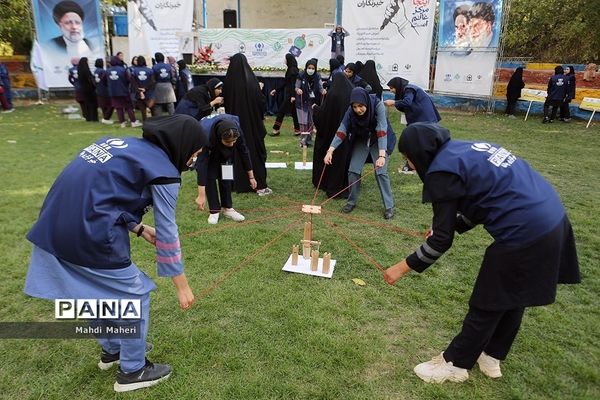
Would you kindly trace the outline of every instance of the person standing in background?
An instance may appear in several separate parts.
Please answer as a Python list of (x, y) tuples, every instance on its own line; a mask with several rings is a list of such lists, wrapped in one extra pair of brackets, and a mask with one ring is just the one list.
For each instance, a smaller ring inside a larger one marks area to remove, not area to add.
[(565, 72), (566, 80), (567, 84), (566, 95), (565, 99), (561, 105), (560, 109), (559, 120), (565, 122), (569, 122), (571, 118), (570, 112), (570, 108), (569, 104), (576, 96), (576, 78), (574, 68), (573, 66), (567, 66)]
[(173, 88), (176, 83), (176, 73), (170, 64), (165, 63), (165, 58), (163, 54), (158, 51), (155, 55), (156, 64), (152, 68), (154, 73), (155, 85), (155, 103), (153, 115), (160, 116), (165, 107), (169, 115), (174, 115), (176, 98), (175, 93)]
[(295, 88), (296, 93), (295, 100), (296, 110), (300, 127), (300, 133), (301, 137), (300, 142), (300, 146), (310, 146), (312, 141), (312, 135), (314, 128), (314, 124), (312, 118), (312, 104), (321, 104), (321, 96), (325, 95), (326, 91), (323, 87), (321, 77), (317, 70), (317, 59), (311, 59), (306, 62), (304, 71), (300, 72), (296, 81)]
[(193, 81), (192, 74), (184, 60), (177, 61), (178, 68), (179, 74), (178, 72), (177, 88), (176, 95), (177, 103), (179, 103), (186, 93), (191, 90), (194, 86)]
[(7, 66), (3, 63), (0, 62), (0, 103), (2, 107), (4, 113), (9, 113), (15, 111), (12, 103), (12, 93), (11, 88), (10, 75)]
[(153, 112), (155, 103), (154, 90), (155, 83), (153, 70), (147, 66), (146, 59), (142, 56), (136, 57), (136, 66), (131, 68), (131, 88), (134, 93), (135, 107), (141, 111), (142, 121), (145, 121), (147, 117), (147, 111), (149, 108)]
[(82, 105), (83, 115), (87, 122), (98, 122), (98, 114), (97, 107), (98, 107), (96, 95), (95, 80), (90, 70), (87, 57), (82, 57), (79, 61), (77, 69), (78, 73), (80, 89), (83, 102)]
[(506, 93), (507, 103), (505, 114), (512, 118), (516, 118), (515, 113), (516, 104), (521, 95), (521, 90), (525, 85), (523, 78), (523, 67), (518, 67), (513, 74), (510, 79), (507, 85), (507, 89)]
[(136, 120), (130, 95), (129, 84), (131, 80), (129, 69), (126, 68), (122, 60), (116, 56), (112, 56), (110, 63), (112, 65), (108, 68), (107, 73), (108, 91), (111, 98), (111, 104), (116, 110), (120, 127), (124, 129), (127, 125), (125, 118), (125, 113), (127, 113), (131, 123), (131, 127), (138, 127), (142, 126), (142, 123)]
[(547, 95), (544, 105), (544, 118), (542, 123), (553, 123), (558, 110), (562, 105), (567, 95), (567, 79), (564, 74), (564, 70), (562, 66), (557, 66), (555, 69), (555, 74), (548, 80)]
[(290, 53), (285, 54), (285, 61), (287, 68), (285, 75), (284, 82), (281, 86), (271, 91), (269, 96), (276, 96), (279, 92), (283, 90), (283, 101), (279, 106), (275, 121), (272, 128), (272, 132), (269, 136), (278, 136), (280, 133), (281, 124), (287, 112), (291, 110), (292, 118), (293, 119), (294, 133), (298, 135), (300, 134), (300, 127), (297, 114), (296, 109), (292, 103), (292, 98), (294, 98), (294, 86), (299, 73), (297, 61), (295, 57)]
[(345, 54), (345, 37), (351, 36), (342, 26), (338, 26), (328, 34), (332, 38), (331, 51), (331, 58), (335, 58), (339, 55), (344, 56)]
[(106, 71), (104, 68), (104, 60), (101, 58), (97, 58), (95, 62), (94, 78), (96, 85), (96, 94), (98, 106), (102, 112), (102, 116), (101, 123), (110, 125), (114, 122), (111, 119), (113, 111), (108, 90), (107, 75)]

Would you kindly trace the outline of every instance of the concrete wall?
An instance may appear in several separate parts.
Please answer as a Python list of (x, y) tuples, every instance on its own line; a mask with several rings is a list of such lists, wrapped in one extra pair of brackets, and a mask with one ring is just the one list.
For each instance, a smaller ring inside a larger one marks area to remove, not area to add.
[[(240, 28), (323, 28), (325, 23), (331, 24), (335, 22), (335, 16), (336, 0), (297, 0), (293, 1), (285, 0), (239, 0), (240, 8), (238, 11), (238, 0), (206, 0), (208, 19), (207, 28), (223, 28), (223, 9), (237, 9), (240, 20)], [(196, 0), (201, 6), (202, 1)]]

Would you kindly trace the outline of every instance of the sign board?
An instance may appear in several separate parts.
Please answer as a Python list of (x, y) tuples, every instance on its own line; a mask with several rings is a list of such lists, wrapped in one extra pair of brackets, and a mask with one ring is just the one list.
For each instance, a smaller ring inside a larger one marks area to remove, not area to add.
[(522, 89), (521, 91), (521, 95), (520, 100), (530, 101), (541, 102), (545, 102), (547, 96), (547, 92), (543, 90), (531, 89)]

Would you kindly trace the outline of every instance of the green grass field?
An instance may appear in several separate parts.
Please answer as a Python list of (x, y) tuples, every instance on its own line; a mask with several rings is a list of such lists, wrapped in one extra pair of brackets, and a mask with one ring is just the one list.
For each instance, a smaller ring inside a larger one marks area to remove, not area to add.
[[(13, 399), (546, 399), (600, 399), (600, 310), (599, 306), (600, 222), (600, 132), (597, 123), (586, 130), (584, 121), (542, 125), (539, 118), (510, 120), (501, 115), (468, 114), (444, 111), (442, 124), (450, 129), (454, 138), (497, 142), (528, 161), (557, 188), (575, 229), (583, 283), (559, 287), (556, 304), (527, 310), (519, 335), (503, 367), (503, 377), (498, 380), (487, 379), (476, 367), (465, 384), (426, 384), (413, 374), (412, 367), (440, 353), (459, 330), (485, 247), (492, 241), (481, 227), (456, 238), (452, 249), (424, 274), (412, 273), (393, 287), (386, 285), (375, 263), (387, 268), (415, 250), (422, 240), (412, 234), (425, 231), (431, 222), (431, 206), (421, 204), (419, 177), (399, 174), (402, 157), (395, 151), (390, 166), (397, 216), (389, 222), (382, 218), (383, 209), (373, 174), (365, 178), (359, 205), (349, 220), (338, 213), (344, 201), (327, 202), (322, 216), (314, 218), (314, 236), (338, 263), (332, 280), (281, 272), (292, 245), (302, 238), (300, 203), (310, 203), (314, 193), (309, 171), (294, 171), (292, 162), (302, 158), (287, 118), (280, 137), (265, 139), (269, 153), (269, 161), (288, 161), (288, 169), (269, 170), (269, 184), (275, 194), (260, 198), (254, 194), (234, 195), (234, 206), (248, 217), (244, 224), (222, 219), (216, 227), (207, 225), (207, 213), (195, 211), (195, 173), (185, 173), (177, 212), (187, 276), (198, 299), (190, 311), (180, 311), (171, 280), (156, 277), (153, 248), (133, 236), (133, 260), (155, 280), (159, 289), (153, 293), (149, 340), (156, 346), (148, 358), (173, 365), (174, 372), (168, 381), (150, 389), (118, 395), (112, 391), (116, 370), (100, 371), (96, 365), (101, 350), (94, 340), (0, 340), (0, 398)], [(69, 120), (59, 114), (64, 103), (20, 108), (12, 114), (0, 115), (0, 253), (3, 257), (0, 285), (0, 321), (51, 321), (54, 317), (54, 302), (26, 297), (22, 291), (32, 246), (25, 238), (54, 179), (79, 150), (102, 136), (140, 136), (142, 130)], [(372, 262), (340, 235), (341, 231), (376, 262)], [(397, 133), (400, 129), (398, 112), (390, 115)], [(362, 278), (367, 286), (356, 286), (351, 279)], [(318, 194), (316, 205), (326, 200), (323, 194)], [(265, 122), (270, 129), (272, 117)]]

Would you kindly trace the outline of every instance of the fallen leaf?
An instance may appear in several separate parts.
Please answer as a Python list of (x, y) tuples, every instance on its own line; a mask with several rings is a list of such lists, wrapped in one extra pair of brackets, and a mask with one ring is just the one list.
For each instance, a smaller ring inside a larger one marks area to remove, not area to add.
[(353, 278), (352, 280), (356, 285), (361, 286), (366, 286), (366, 284), (364, 280), (357, 278)]

